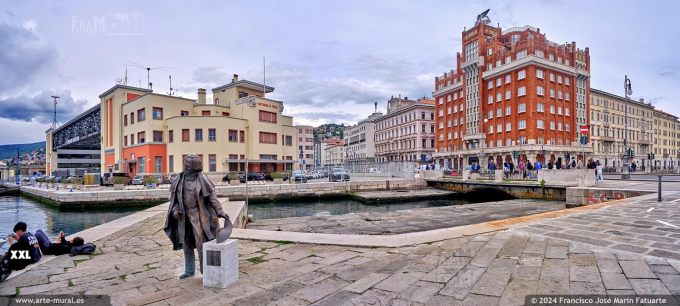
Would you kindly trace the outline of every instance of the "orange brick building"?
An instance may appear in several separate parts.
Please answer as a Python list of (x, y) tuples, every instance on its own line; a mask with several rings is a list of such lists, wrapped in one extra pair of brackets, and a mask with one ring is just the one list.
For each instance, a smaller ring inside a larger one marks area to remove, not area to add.
[(503, 31), (500, 27), (490, 26), (488, 17), (479, 18), (475, 26), (462, 32), (462, 53), (457, 52), (457, 68), (435, 78), (436, 144), (435, 160), (441, 165), (460, 170), (475, 161), (481, 162), (483, 168), (491, 160), (500, 165), (505, 161), (530, 160), (533, 164), (537, 159), (544, 163), (550, 160), (565, 162), (567, 158), (582, 160), (592, 152), (592, 147), (580, 145), (578, 139), (580, 125), (589, 125), (590, 60), (588, 48), (578, 49), (575, 42), (560, 44), (549, 41), (540, 29), (529, 26), (511, 28)]

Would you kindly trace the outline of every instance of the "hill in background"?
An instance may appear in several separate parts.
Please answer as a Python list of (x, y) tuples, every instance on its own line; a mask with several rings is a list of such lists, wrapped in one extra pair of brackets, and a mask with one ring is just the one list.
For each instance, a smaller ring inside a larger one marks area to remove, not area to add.
[(42, 149), (44, 152), (45, 146), (45, 141), (33, 143), (25, 144), (14, 144), (0, 145), (0, 159), (14, 158), (17, 154), (17, 147), (21, 155), (29, 153), (33, 151)]

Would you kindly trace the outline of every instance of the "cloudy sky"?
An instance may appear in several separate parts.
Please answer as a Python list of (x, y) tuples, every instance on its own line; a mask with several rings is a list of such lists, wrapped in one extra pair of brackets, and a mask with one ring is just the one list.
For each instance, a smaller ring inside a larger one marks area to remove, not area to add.
[[(591, 47), (591, 87), (621, 94), (624, 75), (628, 74), (633, 82), (634, 98), (644, 98), (664, 110), (680, 115), (680, 61), (676, 54), (680, 47), (680, 27), (675, 15), (680, 9), (680, 2), (670, 1), (414, 1), (377, 0), (307, 1), (111, 1), (107, 2), (85, 1), (54, 2), (3, 0), (0, 10), (0, 144), (41, 141), (52, 120), (51, 95), (59, 95), (58, 120), (64, 122), (99, 102), (98, 95), (112, 86), (128, 69), (128, 85), (146, 84), (146, 71), (135, 66), (164, 67), (150, 71), (155, 92), (168, 92), (168, 76), (172, 75), (173, 85), (181, 96), (195, 98), (196, 87), (211, 88), (228, 82), (234, 72), (246, 79), (262, 82), (262, 58), (266, 57), (267, 84), (277, 88), (270, 98), (284, 100), (286, 114), (294, 116), (296, 124), (351, 123), (371, 114), (374, 100), (383, 111), (390, 95), (414, 97), (431, 96), (435, 76), (454, 68), (463, 28), (472, 26), (478, 13), (490, 7), (491, 22), (505, 28), (530, 25), (540, 28), (555, 43), (576, 41), (579, 48)], [(118, 20), (133, 21), (124, 27)]]

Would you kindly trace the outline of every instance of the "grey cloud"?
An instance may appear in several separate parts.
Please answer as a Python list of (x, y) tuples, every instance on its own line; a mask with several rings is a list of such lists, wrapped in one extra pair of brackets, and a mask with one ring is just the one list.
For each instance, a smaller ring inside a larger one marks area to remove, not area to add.
[(658, 73), (661, 76), (668, 76), (674, 74), (674, 71), (670, 70), (671, 69), (667, 69)]
[(6, 23), (0, 23), (0, 93), (16, 93), (29, 84), (34, 77), (44, 72), (55, 63), (57, 52), (55, 48), (45, 42), (35, 31), (33, 27)]
[(41, 91), (33, 95), (23, 95), (2, 99), (0, 99), (0, 118), (4, 118), (12, 120), (28, 122), (34, 121), (42, 123), (48, 123), (52, 122), (53, 116), (53, 102), (52, 95), (60, 96), (57, 106), (57, 111), (58, 121), (63, 123), (82, 113), (85, 109), (87, 101), (83, 100), (74, 100), (69, 90), (62, 90), (58, 91)]

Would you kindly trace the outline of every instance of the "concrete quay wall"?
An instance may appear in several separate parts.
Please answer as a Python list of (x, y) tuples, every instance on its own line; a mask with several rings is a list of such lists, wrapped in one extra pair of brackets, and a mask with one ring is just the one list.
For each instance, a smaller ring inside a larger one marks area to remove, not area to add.
[[(170, 195), (167, 188), (123, 190), (114, 190), (110, 188), (103, 190), (77, 191), (58, 190), (26, 186), (21, 186), (21, 194), (61, 208), (82, 208), (102, 206), (134, 206), (151, 205), (169, 200)], [(293, 198), (339, 196), (343, 196), (352, 192), (384, 190), (400, 190), (421, 188), (427, 186), (423, 180), (373, 180), (374, 181), (340, 182), (321, 182), (298, 184), (248, 184), (248, 196), (250, 200), (271, 200)], [(216, 186), (215, 189), (219, 197), (227, 197), (232, 200), (243, 200), (246, 196), (246, 188), (245, 184), (234, 186)]]
[(566, 203), (567, 207), (581, 206), (601, 203), (635, 197), (655, 193), (654, 191), (636, 190), (623, 190), (607, 188), (600, 188), (568, 187), (566, 193)]
[(566, 187), (558, 186), (548, 186), (542, 187), (537, 184), (525, 184), (503, 183), (492, 182), (470, 181), (448, 180), (426, 180), (429, 187), (431, 187), (466, 193), (471, 192), (476, 190), (493, 189), (502, 191), (516, 198), (525, 199), (541, 199), (558, 201), (562, 201), (566, 200)]

